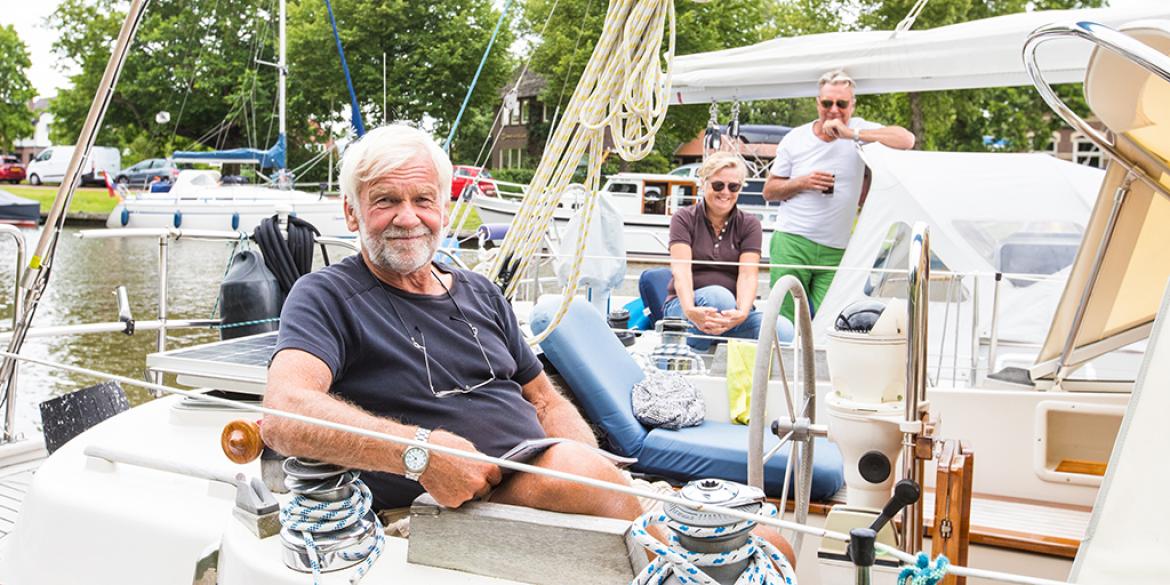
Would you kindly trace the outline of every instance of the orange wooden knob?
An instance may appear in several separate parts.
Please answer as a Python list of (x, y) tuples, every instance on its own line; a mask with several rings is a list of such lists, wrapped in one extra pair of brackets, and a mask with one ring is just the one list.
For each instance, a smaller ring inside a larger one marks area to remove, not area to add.
[(260, 456), (264, 448), (264, 444), (260, 434), (259, 426), (255, 421), (236, 420), (226, 424), (221, 434), (221, 448), (228, 459), (238, 464), (243, 464), (251, 462)]

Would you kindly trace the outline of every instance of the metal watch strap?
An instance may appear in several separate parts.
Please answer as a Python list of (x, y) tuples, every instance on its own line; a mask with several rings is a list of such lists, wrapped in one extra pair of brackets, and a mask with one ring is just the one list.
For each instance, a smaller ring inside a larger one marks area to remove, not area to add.
[[(426, 443), (432, 430), (419, 426), (416, 431), (414, 438), (415, 441)], [(427, 469), (424, 465), (424, 469), (416, 473), (406, 469), (405, 477), (410, 480), (414, 481), (418, 481), (422, 473)], [(410, 446), (404, 453), (404, 458), (406, 453), (412, 449), (423, 449), (422, 447)]]

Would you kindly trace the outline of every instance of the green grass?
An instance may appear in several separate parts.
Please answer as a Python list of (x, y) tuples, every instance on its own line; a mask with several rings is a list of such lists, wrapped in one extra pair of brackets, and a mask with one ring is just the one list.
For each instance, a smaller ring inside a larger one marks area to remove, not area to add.
[[(109, 214), (118, 203), (117, 199), (109, 196), (107, 190), (103, 188), (77, 188), (68, 211), (95, 214)], [(2, 185), (0, 188), (13, 194), (22, 197), (39, 201), (43, 212), (47, 212), (51, 207), (57, 193), (57, 186)]]

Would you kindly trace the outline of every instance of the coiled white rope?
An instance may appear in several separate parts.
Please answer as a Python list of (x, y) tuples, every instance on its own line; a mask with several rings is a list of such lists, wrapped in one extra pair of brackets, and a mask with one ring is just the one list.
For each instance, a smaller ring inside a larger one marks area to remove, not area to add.
[[(351, 485), (351, 493), (348, 498), (337, 501), (321, 501), (302, 495), (296, 495), (281, 509), (279, 517), (282, 526), (300, 534), (303, 538), (309, 558), (315, 584), (319, 582), (321, 571), (321, 563), (314, 535), (334, 532), (361, 523), (372, 507), (372, 495), (368, 487), (359, 479), (355, 479)], [(345, 561), (362, 561), (350, 579), (350, 583), (355, 585), (362, 579), (382, 553), (385, 537), (380, 520), (374, 515), (374, 541), (365, 549), (354, 552), (342, 551), (337, 555)]]
[[(540, 247), (564, 191), (583, 157), (588, 156), (586, 187), (589, 192), (582, 211), (589, 220), (596, 206), (606, 130), (612, 136), (616, 153), (628, 160), (640, 160), (652, 151), (655, 134), (662, 125), (668, 105), (672, 61), (675, 49), (675, 14), (672, 0), (611, 0), (602, 33), (562, 118), (547, 144), (527, 194), (514, 219), (491, 269), (491, 278), (504, 287), (505, 296), (512, 298), (521, 279), (514, 277), (526, 272)], [(578, 286), (583, 253), (591, 222), (584, 221), (563, 300), (548, 329), (528, 343), (538, 344), (559, 325)], [(662, 43), (669, 21), (669, 49), (663, 54)]]
[[(690, 526), (679, 523), (660, 511), (653, 511), (635, 519), (630, 535), (643, 547), (657, 556), (632, 580), (631, 585), (661, 584), (673, 573), (680, 583), (696, 583), (702, 585), (719, 585), (703, 571), (703, 567), (723, 566), (751, 559), (737, 580), (737, 584), (757, 583), (763, 585), (793, 585), (797, 582), (795, 572), (787, 559), (776, 547), (760, 536), (750, 535), (744, 545), (735, 550), (719, 553), (696, 553), (683, 548), (675, 530), (699, 539), (719, 537), (732, 533), (750, 529), (757, 524), (751, 520), (743, 520), (733, 525), (710, 528)], [(655, 525), (664, 525), (672, 529), (669, 533), (669, 543), (663, 543), (648, 533), (647, 528)], [(777, 508), (766, 502), (758, 513), (774, 519), (777, 515)]]

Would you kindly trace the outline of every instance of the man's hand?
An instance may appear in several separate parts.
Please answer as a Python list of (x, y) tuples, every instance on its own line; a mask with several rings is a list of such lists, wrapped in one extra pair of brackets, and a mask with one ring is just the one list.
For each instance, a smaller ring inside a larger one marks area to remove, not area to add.
[(834, 186), (835, 182), (835, 178), (833, 174), (827, 172), (815, 171), (807, 175), (802, 176), (797, 179), (800, 183), (801, 190), (807, 190), (823, 192)]
[[(472, 499), (485, 497), (501, 480), (501, 472), (498, 466), (432, 451), (428, 467), (420, 477), (420, 482), (437, 503), (447, 508), (455, 508)], [(461, 437), (445, 431), (435, 431), (430, 436), (429, 443), (471, 452), (478, 452), (472, 443)]]
[(854, 135), (854, 130), (848, 127), (847, 124), (839, 119), (831, 119), (824, 122), (822, 128), (823, 133), (835, 139), (853, 139)]

